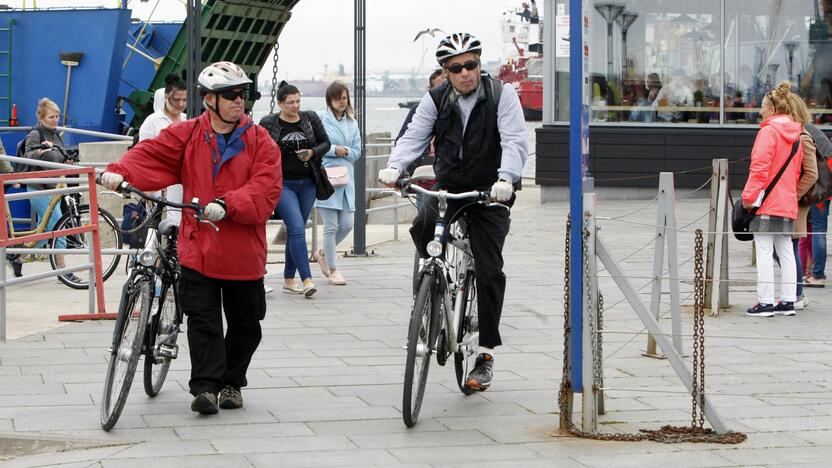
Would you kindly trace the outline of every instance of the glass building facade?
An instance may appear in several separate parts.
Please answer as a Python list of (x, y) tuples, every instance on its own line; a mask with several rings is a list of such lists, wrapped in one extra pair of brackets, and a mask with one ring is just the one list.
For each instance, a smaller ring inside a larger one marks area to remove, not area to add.
[[(817, 124), (832, 126), (832, 0), (591, 0), (590, 69), (592, 88), (592, 122), (597, 125), (609, 125), (743, 126), (759, 124), (762, 96), (783, 80), (791, 81), (793, 91), (803, 96)], [(569, 68), (568, 47), (558, 47), (555, 61), (556, 75), (555, 119), (559, 123), (569, 122)], [(568, 41), (568, 26), (569, 0), (556, 0), (557, 16), (555, 35)]]

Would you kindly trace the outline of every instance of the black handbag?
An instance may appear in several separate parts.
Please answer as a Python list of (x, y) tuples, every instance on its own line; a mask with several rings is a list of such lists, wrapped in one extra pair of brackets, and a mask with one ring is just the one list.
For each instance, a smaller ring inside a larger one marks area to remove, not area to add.
[(334, 194), (335, 190), (328, 178), (326, 170), (322, 165), (319, 159), (313, 158), (313, 162), (311, 165), (314, 181), (316, 185), (316, 198), (319, 200), (325, 200), (329, 198)]
[[(732, 228), (735, 238), (740, 241), (751, 241), (754, 237), (750, 230), (750, 224), (756, 215), (759, 207), (755, 207), (749, 210), (742, 207), (742, 197), (734, 202), (732, 213)], [(765, 190), (763, 198), (760, 204), (761, 207), (770, 194), (772, 189), (780, 179), (785, 170), (789, 165), (793, 157), (796, 153), (800, 144), (799, 138), (793, 145), (791, 152), (789, 156), (774, 178), (768, 185)]]

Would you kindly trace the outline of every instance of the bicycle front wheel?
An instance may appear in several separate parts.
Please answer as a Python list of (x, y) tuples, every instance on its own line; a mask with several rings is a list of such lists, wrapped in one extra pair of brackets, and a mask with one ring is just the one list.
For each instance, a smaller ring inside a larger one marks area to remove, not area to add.
[(478, 353), (479, 328), (478, 319), (477, 294), (475, 276), (473, 271), (468, 271), (464, 284), (462, 315), (457, 332), (457, 349), (454, 355), (455, 372), (458, 385), (463, 394), (470, 395), (476, 391), (466, 386), (467, 375), (473, 369)]
[(164, 284), (158, 299), (158, 313), (153, 316), (150, 322), (150, 329), (144, 363), (144, 372), (143, 376), (145, 393), (150, 397), (155, 397), (159, 393), (168, 373), (172, 360), (178, 356), (178, 347), (177, 343), (180, 321), (180, 316), (173, 284)]
[(435, 339), (439, 326), (440, 320), (437, 302), (437, 287), (435, 273), (431, 272), (422, 276), (418, 292), (415, 299), (409, 329), (403, 395), (403, 420), (407, 427), (412, 427), (417, 422), (424, 394), (428, 373), (432, 349), (435, 343)]
[[(122, 249), (122, 237), (119, 231), (114, 217), (104, 209), (99, 208), (99, 230), (102, 249)], [(88, 226), (91, 222), (90, 210), (88, 205), (79, 205), (77, 217), (70, 213), (65, 213), (57, 222), (55, 230)], [(86, 250), (91, 243), (91, 233), (84, 234), (74, 234), (50, 240), (50, 248), (56, 248), (59, 242), (65, 242), (68, 249), (82, 249)], [(89, 270), (82, 270), (69, 274), (59, 275), (58, 279), (66, 285), (74, 289), (89, 289)], [(102, 280), (106, 280), (115, 272), (121, 257), (115, 254), (106, 255), (102, 254)], [(65, 265), (69, 267), (89, 263), (89, 255), (63, 255)], [(57, 254), (50, 254), (49, 258), (52, 269), (57, 271)]]
[(110, 430), (116, 423), (127, 399), (140, 356), (142, 343), (146, 330), (152, 304), (152, 290), (150, 277), (138, 276), (133, 283), (127, 286), (122, 295), (118, 318), (114, 332), (113, 347), (109, 357), (101, 405), (101, 427), (106, 431)]

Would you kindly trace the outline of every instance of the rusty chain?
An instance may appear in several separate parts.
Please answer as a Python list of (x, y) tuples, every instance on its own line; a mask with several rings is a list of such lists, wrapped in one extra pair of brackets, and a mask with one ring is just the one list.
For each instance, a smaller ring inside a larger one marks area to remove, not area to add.
[(704, 374), (704, 310), (703, 247), (702, 231), (697, 229), (695, 241), (694, 292), (693, 339), (692, 375), (691, 408), (691, 427), (700, 429), (704, 428), (704, 393), (705, 389)]
[[(571, 331), (570, 302), (570, 243), (571, 220), (568, 216), (566, 226), (564, 282), (564, 342), (562, 379), (558, 395), (558, 404), (562, 420), (565, 424), (565, 429), (573, 436), (588, 439), (610, 441), (652, 441), (666, 443), (698, 442), (703, 443), (734, 444), (743, 443), (747, 436), (742, 432), (729, 431), (724, 434), (719, 434), (709, 428), (704, 428), (704, 405), (705, 401), (704, 382), (704, 293), (702, 231), (696, 230), (695, 264), (694, 339), (693, 376), (694, 380), (692, 396), (692, 426), (685, 427), (666, 425), (656, 430), (640, 429), (638, 433), (603, 433), (583, 431), (575, 426), (571, 419), (571, 411), (568, 418), (563, 416), (567, 411), (569, 392), (571, 391), (570, 370), (568, 358), (569, 338)], [(598, 304), (600, 310), (603, 306), (603, 299), (599, 291)], [(599, 309), (598, 328), (602, 327)], [(585, 231), (581, 239), (585, 240), (587, 235)], [(588, 260), (584, 259), (585, 268)], [(595, 383), (600, 386), (600, 382)]]

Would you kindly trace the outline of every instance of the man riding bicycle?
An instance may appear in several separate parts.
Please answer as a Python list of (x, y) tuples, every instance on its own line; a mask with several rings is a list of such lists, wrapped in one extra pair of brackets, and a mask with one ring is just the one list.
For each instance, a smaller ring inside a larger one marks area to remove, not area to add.
[[(422, 99), (406, 132), (399, 139), (389, 158), (388, 167), (379, 171), (378, 179), (392, 188), (410, 163), (423, 154), (433, 135), (436, 155), (435, 168), (437, 187), (452, 192), (490, 189), (492, 199), (508, 206), (513, 205), (515, 188), (519, 189), (522, 169), (528, 156), (525, 122), (520, 102), (512, 86), (481, 73), (480, 58), (482, 47), (479, 39), (467, 33), (455, 33), (442, 39), (436, 51), (436, 57), (448, 81), (428, 92)], [(466, 386), (474, 390), (485, 391), (492, 381), (494, 348), (502, 344), (498, 328), (502, 309), (506, 282), (503, 267), (502, 249), (509, 230), (510, 220), (508, 210), (474, 204), (466, 206), (459, 202), (449, 201), (446, 219), (451, 220), (463, 206), (468, 216), (472, 252), (475, 259), (480, 353), (472, 370), (466, 380)], [(411, 233), (420, 256), (427, 259), (426, 244), (433, 236), (437, 200), (432, 198), (419, 213), (414, 221)]]
[[(198, 77), (198, 88), (207, 109), (200, 117), (171, 125), (154, 138), (143, 141), (127, 152), (120, 161), (109, 165), (101, 180), (108, 189), (114, 190), (125, 180), (142, 191), (154, 191), (178, 183), (183, 184), (184, 200), (190, 201), (196, 197), (205, 206), (204, 215), (207, 220), (216, 223), (218, 230), (189, 216), (182, 216), (178, 247), (181, 270), (179, 300), (186, 316), (191, 363), (190, 393), (195, 396), (190, 409), (201, 414), (218, 413), (218, 406), (227, 409), (241, 408), (243, 402), (240, 389), (247, 385), (246, 373), (252, 357), (262, 337), (260, 321), (265, 317), (266, 307), (263, 281), (266, 258), (266, 222), (274, 210), (280, 195), (282, 182), (279, 150), (267, 131), (256, 125), (244, 112), (244, 100), (251, 81), (239, 66), (229, 62), (217, 62), (205, 68)], [(223, 338), (222, 308), (229, 328)]]

